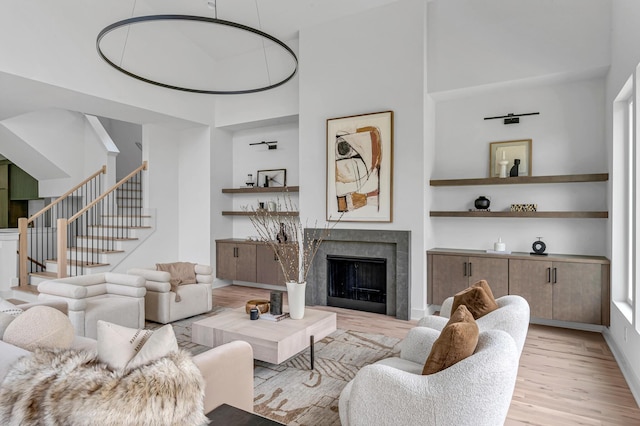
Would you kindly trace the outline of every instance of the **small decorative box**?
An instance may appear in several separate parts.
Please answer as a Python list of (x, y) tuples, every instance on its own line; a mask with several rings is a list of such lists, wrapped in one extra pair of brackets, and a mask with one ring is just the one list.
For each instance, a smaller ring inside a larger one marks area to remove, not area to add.
[(536, 212), (537, 210), (537, 204), (511, 204), (510, 211), (513, 212)]

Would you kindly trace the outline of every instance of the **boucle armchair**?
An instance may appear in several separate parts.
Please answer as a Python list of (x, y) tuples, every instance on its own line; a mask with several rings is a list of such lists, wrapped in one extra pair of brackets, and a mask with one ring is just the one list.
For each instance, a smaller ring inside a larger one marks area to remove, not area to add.
[[(495, 299), (499, 308), (477, 319), (476, 322), (480, 332), (495, 329), (504, 331), (510, 335), (514, 340), (518, 349), (518, 353), (521, 354), (527, 335), (530, 318), (530, 308), (528, 303), (523, 297), (516, 295), (508, 295)], [(432, 315), (427, 316), (419, 320), (417, 325), (420, 327), (428, 327), (436, 330), (441, 331), (447, 323), (450, 317), (453, 303), (453, 297), (449, 297), (443, 302), (440, 312), (440, 316)]]
[(141, 277), (123, 274), (106, 272), (102, 273), (50, 280), (41, 282), (38, 286), (38, 300), (55, 300), (67, 302), (68, 308), (68, 315), (75, 330), (76, 335), (88, 337), (95, 339), (97, 335), (97, 321), (102, 320), (132, 328), (144, 328), (145, 322), (145, 280)]
[(128, 270), (128, 274), (139, 276), (146, 280), (145, 284), (147, 291), (145, 298), (145, 314), (147, 320), (165, 324), (196, 315), (212, 311), (212, 285), (213, 279), (211, 267), (207, 265), (195, 264), (194, 268), (196, 284), (180, 284), (178, 288), (180, 298), (179, 302), (175, 292), (171, 291), (171, 276), (169, 272), (161, 271), (150, 268), (136, 268)]
[(438, 336), (440, 331), (423, 327), (414, 327), (404, 340), (400, 357), (388, 358), (362, 368), (343, 390), (339, 400), (339, 415), (343, 426), (407, 425), (476, 426), (493, 426), (503, 424), (508, 412), (517, 376), (519, 353), (513, 340), (505, 331), (491, 330), (480, 333), (477, 347), (473, 355), (435, 374), (422, 375), (422, 370), (431, 346)]

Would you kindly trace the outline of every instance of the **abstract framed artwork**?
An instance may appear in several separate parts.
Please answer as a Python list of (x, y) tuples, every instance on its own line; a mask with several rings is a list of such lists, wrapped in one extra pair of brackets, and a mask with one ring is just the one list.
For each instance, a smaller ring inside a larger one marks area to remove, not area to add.
[(531, 176), (532, 164), (532, 139), (519, 140), (498, 142), (490, 142), (490, 161), (489, 168), (490, 172), (489, 177), (499, 177), (501, 167), (499, 162), (507, 160), (507, 176), (509, 176), (509, 171), (514, 165), (515, 159), (519, 160), (518, 171), (518, 176)]
[(327, 184), (326, 188), (327, 202), (327, 220), (331, 221), (386, 222), (392, 222), (393, 124), (393, 111), (374, 113), (327, 119)]
[(257, 187), (282, 187), (286, 186), (286, 169), (274, 169), (270, 170), (257, 170)]

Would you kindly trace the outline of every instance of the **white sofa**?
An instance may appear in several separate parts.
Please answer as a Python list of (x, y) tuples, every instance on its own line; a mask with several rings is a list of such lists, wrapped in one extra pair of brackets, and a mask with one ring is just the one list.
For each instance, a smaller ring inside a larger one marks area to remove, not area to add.
[[(477, 319), (476, 322), (480, 332), (488, 330), (502, 330), (509, 334), (514, 340), (518, 349), (518, 354), (522, 353), (528, 330), (530, 318), (530, 308), (528, 303), (523, 297), (516, 295), (508, 295), (495, 299), (499, 308)], [(453, 302), (453, 297), (449, 297), (443, 303), (441, 307), (440, 316), (432, 315), (427, 316), (418, 321), (417, 325), (423, 327), (428, 327), (436, 330), (441, 331), (447, 323), (449, 319)]]
[[(204, 408), (206, 414), (223, 403), (231, 405), (246, 411), (253, 412), (253, 352), (251, 346), (243, 341), (235, 341), (217, 347), (192, 357), (204, 378), (205, 382), (205, 391)], [(0, 385), (11, 366), (21, 356), (29, 356), (30, 352), (0, 340)], [(94, 339), (76, 336), (71, 348), (77, 349), (96, 350), (97, 343)], [(28, 306), (42, 304), (52, 306), (64, 311), (58, 304), (53, 304), (46, 301), (32, 304)], [(29, 305), (18, 305), (23, 309)]]
[(212, 307), (212, 285), (213, 279), (211, 266), (197, 264), (194, 266), (196, 280), (196, 284), (184, 284), (179, 286), (178, 291), (182, 301), (176, 302), (175, 293), (171, 291), (170, 278), (170, 273), (149, 268), (136, 268), (128, 270), (128, 274), (144, 278), (147, 291), (145, 298), (145, 315), (147, 320), (165, 324), (211, 311)]
[(518, 368), (519, 354), (514, 341), (508, 334), (500, 330), (488, 330), (480, 333), (477, 347), (473, 355), (437, 373), (430, 375), (421, 374), (432, 344), (440, 334), (438, 330), (422, 327), (414, 327), (403, 341), (400, 357), (388, 358), (362, 368), (343, 390), (339, 400), (339, 415), (343, 426), (409, 425), (470, 426), (491, 426), (502, 425), (506, 418), (515, 385)]
[(106, 272), (102, 273), (43, 281), (38, 286), (38, 299), (42, 301), (52, 300), (66, 302), (68, 306), (68, 315), (77, 335), (95, 339), (97, 335), (97, 321), (102, 320), (132, 328), (144, 328), (145, 322), (145, 280), (140, 277), (123, 274)]

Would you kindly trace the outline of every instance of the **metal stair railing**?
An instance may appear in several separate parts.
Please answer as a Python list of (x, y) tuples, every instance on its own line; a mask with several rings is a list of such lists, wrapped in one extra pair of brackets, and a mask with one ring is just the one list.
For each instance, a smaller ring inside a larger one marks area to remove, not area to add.
[[(143, 171), (147, 170), (147, 162), (145, 161), (139, 167), (69, 218), (57, 218), (57, 239), (58, 249), (57, 264), (59, 277), (72, 276), (81, 274), (84, 267), (101, 264), (102, 254), (117, 251), (117, 245), (119, 241), (125, 240), (129, 237), (128, 232), (131, 227), (141, 227), (143, 224), (142, 205), (139, 204), (140, 198), (126, 196), (141, 191)], [(69, 263), (67, 259), (67, 249), (75, 250), (75, 259)], [(122, 195), (118, 197), (118, 189)], [(89, 231), (93, 226), (94, 232)], [(82, 240), (84, 244), (78, 244)], [(61, 272), (65, 274), (60, 276)]]
[(102, 175), (107, 173), (106, 165), (78, 184), (48, 205), (30, 217), (18, 219), (19, 239), (18, 261), (19, 267), (19, 287), (27, 287), (29, 283), (29, 273), (45, 271), (45, 264), (47, 260), (57, 258), (57, 246), (56, 241), (57, 231), (55, 226), (57, 218), (67, 218), (72, 216), (86, 204), (94, 200), (100, 195), (102, 188)]

